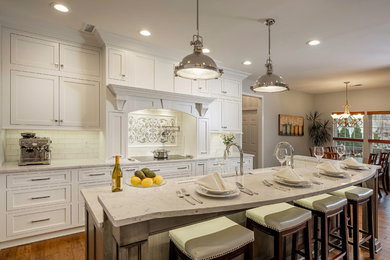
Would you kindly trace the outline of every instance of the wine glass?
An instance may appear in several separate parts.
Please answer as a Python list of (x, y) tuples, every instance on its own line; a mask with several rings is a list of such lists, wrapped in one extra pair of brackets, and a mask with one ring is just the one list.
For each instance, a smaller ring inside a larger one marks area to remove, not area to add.
[(319, 164), (320, 164), (321, 160), (324, 155), (324, 147), (314, 147), (314, 154), (317, 159), (317, 169)]
[(222, 176), (223, 176), (225, 172), (225, 167), (227, 163), (227, 160), (223, 159), (224, 160), (221, 160), (217, 162), (220, 168), (221, 177)]
[(288, 148), (278, 147), (275, 152), (275, 155), (278, 161), (280, 162), (282, 168), (284, 162), (285, 162), (287, 158), (286, 158), (288, 153), (287, 149)]
[(340, 144), (342, 145), (338, 145), (337, 148), (337, 152), (339, 156), (339, 157), (341, 161), (344, 155), (345, 155), (346, 151), (344, 144)]

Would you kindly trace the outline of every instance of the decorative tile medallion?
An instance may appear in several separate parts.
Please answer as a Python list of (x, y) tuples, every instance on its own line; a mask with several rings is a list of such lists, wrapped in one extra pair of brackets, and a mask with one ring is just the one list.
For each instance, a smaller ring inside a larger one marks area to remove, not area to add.
[(165, 127), (173, 127), (177, 126), (177, 119), (175, 116), (142, 114), (137, 114), (129, 113), (128, 118), (128, 142), (129, 146), (137, 147), (146, 146), (158, 146), (162, 144), (168, 145), (172, 145), (172, 146), (177, 144), (177, 133), (174, 131), (170, 131)]

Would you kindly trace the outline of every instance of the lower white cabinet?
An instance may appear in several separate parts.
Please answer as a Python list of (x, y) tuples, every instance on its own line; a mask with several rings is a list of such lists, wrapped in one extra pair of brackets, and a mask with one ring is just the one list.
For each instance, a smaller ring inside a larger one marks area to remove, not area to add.
[(192, 171), (193, 171), (191, 162), (184, 162), (182, 163), (167, 163), (161, 164), (149, 165), (140, 166), (139, 168), (141, 169), (146, 167), (153, 171), (157, 174), (162, 176), (162, 177), (166, 179), (175, 178), (189, 177), (192, 176)]
[(207, 175), (208, 171), (207, 170), (207, 160), (203, 161), (197, 161), (195, 164), (195, 176), (200, 176)]

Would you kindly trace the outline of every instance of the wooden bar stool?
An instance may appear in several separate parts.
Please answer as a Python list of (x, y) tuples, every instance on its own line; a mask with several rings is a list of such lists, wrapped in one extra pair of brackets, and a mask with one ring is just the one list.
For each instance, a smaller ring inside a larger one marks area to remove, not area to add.
[[(332, 192), (330, 194), (345, 198), (347, 199), (349, 208), (352, 207), (352, 217), (349, 213), (349, 222), (350, 232), (352, 229), (353, 238), (353, 242), (349, 244), (353, 244), (353, 255), (355, 260), (359, 260), (359, 249), (360, 245), (368, 241), (369, 243), (370, 258), (374, 259), (375, 255), (374, 240), (374, 234), (373, 211), (372, 200), (373, 190), (368, 188), (352, 186)], [(368, 231), (361, 230), (359, 227), (359, 205), (365, 204), (367, 202), (368, 218)], [(360, 240), (359, 237), (359, 233), (367, 235)], [(351, 226), (351, 219), (352, 218), (353, 223)]]
[[(329, 246), (330, 246), (341, 251), (334, 259), (338, 259), (342, 258), (348, 260), (348, 253), (347, 222), (346, 211), (347, 199), (327, 194), (320, 195), (298, 200), (294, 201), (294, 204), (312, 211), (314, 222), (314, 255), (315, 255), (314, 259), (318, 259), (318, 242), (321, 241), (321, 260), (328, 260)], [(340, 215), (340, 236), (338, 237), (341, 242), (341, 247), (330, 242), (329, 239), (329, 228), (328, 221), (331, 217)], [(318, 236), (319, 225), (318, 224), (318, 219), (320, 219), (321, 233), (320, 239)]]
[(224, 260), (231, 259), (244, 253), (244, 259), (249, 260), (253, 260), (253, 250), (254, 232), (244, 227), (225, 217), (222, 217), (210, 220), (169, 231), (170, 242), (169, 259), (171, 260), (175, 260), (179, 258), (185, 260), (200, 260), (211, 259)]
[[(247, 223), (246, 225), (248, 229), (253, 230), (255, 228), (265, 233), (274, 237), (274, 258), (272, 259), (279, 260), (284, 259), (283, 252), (283, 241), (284, 237), (293, 234), (292, 245), (292, 259), (296, 259), (296, 255), (299, 254), (310, 260), (312, 259), (310, 222), (311, 218), (311, 212), (307, 210), (293, 206), (287, 203), (280, 203), (272, 205), (255, 208), (246, 211)], [(300, 230), (304, 230), (304, 238), (305, 252), (303, 253), (297, 249), (297, 235)]]

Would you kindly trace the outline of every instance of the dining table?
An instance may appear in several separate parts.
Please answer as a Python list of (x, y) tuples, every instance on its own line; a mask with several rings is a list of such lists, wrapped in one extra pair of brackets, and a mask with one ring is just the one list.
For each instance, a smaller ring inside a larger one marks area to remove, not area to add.
[[(159, 245), (158, 249), (150, 249), (149, 241), (152, 236), (163, 233), (175, 228), (221, 216), (227, 216), (242, 213), (251, 208), (284, 202), (288, 202), (333, 191), (353, 185), (359, 184), (374, 189), (373, 199), (376, 203), (377, 185), (377, 165), (367, 165), (368, 169), (364, 170), (345, 169), (348, 174), (343, 178), (336, 178), (320, 174), (316, 166), (316, 161), (311, 158), (303, 156), (297, 157), (295, 171), (311, 184), (301, 187), (283, 185), (275, 181), (275, 172), (279, 171), (281, 167), (274, 167), (251, 170), (242, 176), (233, 174), (223, 178), (224, 182), (234, 185), (238, 182), (244, 188), (235, 196), (223, 197), (207, 196), (199, 191), (199, 186), (196, 182), (198, 176), (165, 180), (163, 185), (149, 188), (135, 187), (125, 183), (123, 191), (113, 193), (105, 187), (85, 189), (81, 191), (86, 203), (86, 209), (87, 259), (168, 259), (166, 254), (162, 253), (157, 258), (154, 250), (168, 251), (162, 248), (168, 244)], [(376, 238), (378, 234), (377, 219), (377, 204), (374, 202), (375, 228)], [(181, 194), (182, 189), (191, 196), (178, 196), (178, 190)], [(376, 248), (380, 250), (380, 242), (376, 239)]]

